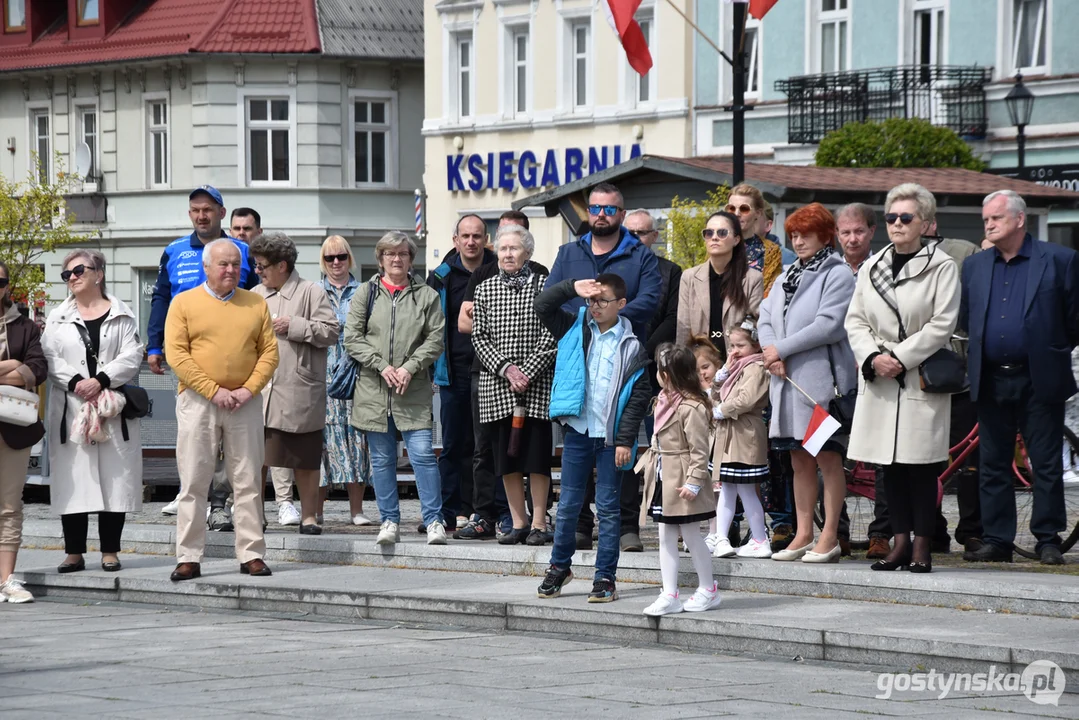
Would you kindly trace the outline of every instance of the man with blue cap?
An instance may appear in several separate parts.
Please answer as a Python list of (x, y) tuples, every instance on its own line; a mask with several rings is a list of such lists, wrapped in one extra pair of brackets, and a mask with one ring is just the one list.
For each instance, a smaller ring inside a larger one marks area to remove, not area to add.
[[(181, 292), (198, 287), (207, 280), (201, 256), (205, 245), (219, 238), (230, 238), (239, 249), (241, 260), (239, 287), (249, 290), (260, 281), (253, 270), (246, 242), (231, 237), (221, 228), (226, 211), (221, 193), (211, 185), (203, 185), (190, 192), (188, 213), (194, 232), (175, 240), (166, 247), (160, 261), (158, 278), (153, 292), (147, 334), (147, 350), (149, 369), (156, 374), (163, 374), (165, 368), (163, 351), (165, 322), (172, 299)], [(233, 531), (233, 525), (225, 505), (230, 490), (220, 461), (210, 491), (211, 512), (208, 521), (211, 530)], [(162, 514), (173, 515), (177, 514), (177, 500), (162, 508)]]

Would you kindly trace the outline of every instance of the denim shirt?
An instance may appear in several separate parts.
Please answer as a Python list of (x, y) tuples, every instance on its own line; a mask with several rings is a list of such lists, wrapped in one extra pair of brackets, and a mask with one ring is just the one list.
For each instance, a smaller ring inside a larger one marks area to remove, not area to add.
[(326, 292), (338, 321), (341, 331), (336, 344), (327, 348), (327, 383), (332, 380), (335, 367), (344, 353), (344, 328), (354, 294), (360, 284), (350, 272), (348, 283), (342, 288), (336, 288), (325, 275), (322, 279), (322, 286)]
[(593, 319), (589, 319), (589, 327), (592, 333), (592, 337), (587, 359), (587, 382), (583, 416), (570, 419), (568, 423), (573, 429), (594, 439), (602, 439), (606, 437), (606, 426), (609, 404), (607, 400), (612, 388), (613, 376), (620, 342), (624, 331), (622, 323), (617, 323), (605, 332), (601, 332)]

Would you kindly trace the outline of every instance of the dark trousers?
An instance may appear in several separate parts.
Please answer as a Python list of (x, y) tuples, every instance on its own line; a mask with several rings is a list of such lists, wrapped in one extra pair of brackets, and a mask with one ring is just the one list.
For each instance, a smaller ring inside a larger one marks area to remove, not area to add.
[(472, 422), (470, 426), (474, 434), (474, 448), (472, 470), (473, 512), (494, 526), (502, 516), (508, 513), (508, 505), (505, 494), (505, 490), (500, 478), (494, 474), (493, 450), (487, 433), (482, 431), (479, 421), (479, 372), (471, 372), (471, 412)]
[(768, 514), (773, 530), (782, 525), (794, 526), (796, 522), (795, 514), (793, 510), (793, 471), (789, 451), (769, 450), (768, 459), (770, 471), (767, 479), (762, 483), (761, 492), (764, 508)]
[(984, 541), (1003, 549), (1012, 549), (1016, 533), (1016, 502), (1012, 466), (1017, 432), (1022, 434), (1026, 447), (1033, 477), (1033, 506), (1029, 528), (1037, 541), (1036, 552), (1048, 545), (1060, 545), (1059, 533), (1066, 529), (1062, 457), (1065, 401), (1049, 402), (1034, 397), (1029, 371), (1008, 372), (986, 366), (983, 372), (977, 411), (981, 452), (979, 482)]
[(894, 535), (909, 535), (912, 530), (917, 537), (932, 537), (936, 527), (936, 520), (938, 513), (936, 505), (937, 493), (937, 480), (940, 470), (940, 463), (920, 464), (902, 464), (896, 463), (883, 467), (884, 483), (889, 500), (890, 524)]
[[(89, 513), (75, 513), (61, 515), (61, 519), (66, 552), (72, 555), (85, 554), (87, 550), (88, 523)], [(119, 553), (121, 549), (120, 543), (126, 515), (122, 512), (98, 512), (99, 523), (100, 551), (105, 554)]]
[(466, 368), (465, 372), (454, 370), (454, 381), (449, 387), (440, 387), (440, 413), (442, 436), (442, 447), (438, 462), (442, 493), (442, 513), (447, 527), (455, 527), (457, 516), (471, 516), (473, 503), (473, 467), (475, 451), (475, 436), (473, 425), (470, 378)]

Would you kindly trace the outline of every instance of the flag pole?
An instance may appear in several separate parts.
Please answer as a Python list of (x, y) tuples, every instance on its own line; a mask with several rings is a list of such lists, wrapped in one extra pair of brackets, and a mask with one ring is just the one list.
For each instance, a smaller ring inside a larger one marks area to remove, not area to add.
[(785, 380), (789, 382), (792, 386), (800, 392), (814, 405), (818, 404), (816, 400), (811, 396), (788, 376), (785, 376)]
[(729, 64), (733, 65), (734, 61), (697, 25), (678, 7), (674, 4), (673, 0), (667, 0), (668, 4), (684, 19), (686, 23), (696, 31), (709, 45), (715, 49), (718, 54), (726, 60)]

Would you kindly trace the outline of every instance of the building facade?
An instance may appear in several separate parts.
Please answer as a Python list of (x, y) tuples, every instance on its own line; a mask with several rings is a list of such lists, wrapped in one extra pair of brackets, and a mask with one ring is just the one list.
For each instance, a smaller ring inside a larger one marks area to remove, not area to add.
[[(0, 133), (7, 151), (0, 160), (0, 172), (17, 179), (75, 170), (82, 153), (90, 160), (81, 189), (68, 200), (82, 231), (91, 232), (107, 260), (110, 289), (134, 308), (144, 330), (159, 261), (165, 244), (192, 231), (187, 215), (188, 193), (206, 183), (220, 189), (228, 209), (250, 206), (261, 214), (263, 228), (286, 231), (299, 245), (301, 275), (318, 278), (318, 247), (327, 234), (341, 234), (350, 240), (365, 277), (374, 270), (373, 245), (387, 229), (413, 229), (413, 192), (422, 179), (423, 149), (418, 143), (423, 111), (421, 0), (265, 0), (261, 3), (221, 3), (210, 0), (156, 0), (140, 4), (118, 1), (53, 3), (42, 0), (3, 0), (4, 31), (0, 37)], [(44, 258), (51, 300), (58, 303), (67, 294), (59, 278), (61, 253)]]
[[(591, 0), (426, 0), (424, 21), (426, 103), (423, 128), (426, 150), (424, 188), (426, 193), (427, 263), (432, 266), (450, 249), (454, 225), (463, 214), (476, 213), (492, 226), (514, 200), (572, 181), (647, 152), (683, 157), (691, 153), (692, 29), (664, 0), (644, 0), (636, 16), (648, 41), (654, 65), (642, 79), (629, 66), (617, 35), (607, 21), (602, 5)], [(537, 261), (549, 264), (570, 235), (562, 219), (529, 210)], [(679, 9), (691, 13), (692, 1), (674, 0)]]
[[(749, 57), (748, 98), (754, 108), (746, 118), (746, 154), (755, 161), (810, 164), (821, 135), (848, 121), (914, 115), (956, 130), (996, 172), (1079, 190), (1079, 84), (1079, 53), (1071, 39), (1079, 27), (1079, 15), (1067, 0), (900, 0), (884, 3), (873, 0), (785, 0), (776, 4), (763, 19), (748, 21), (745, 46)], [(695, 154), (731, 154), (731, 114), (721, 109), (731, 98), (730, 69), (700, 37), (695, 43)], [(1017, 128), (1011, 123), (1004, 99), (1014, 85), (1017, 72), (1036, 98), (1027, 134), (1025, 172), (1017, 170)], [(732, 8), (729, 3), (696, 3), (696, 22), (725, 49), (731, 47)], [(1052, 240), (1075, 245), (1079, 210), (1054, 210), (1049, 216)]]

